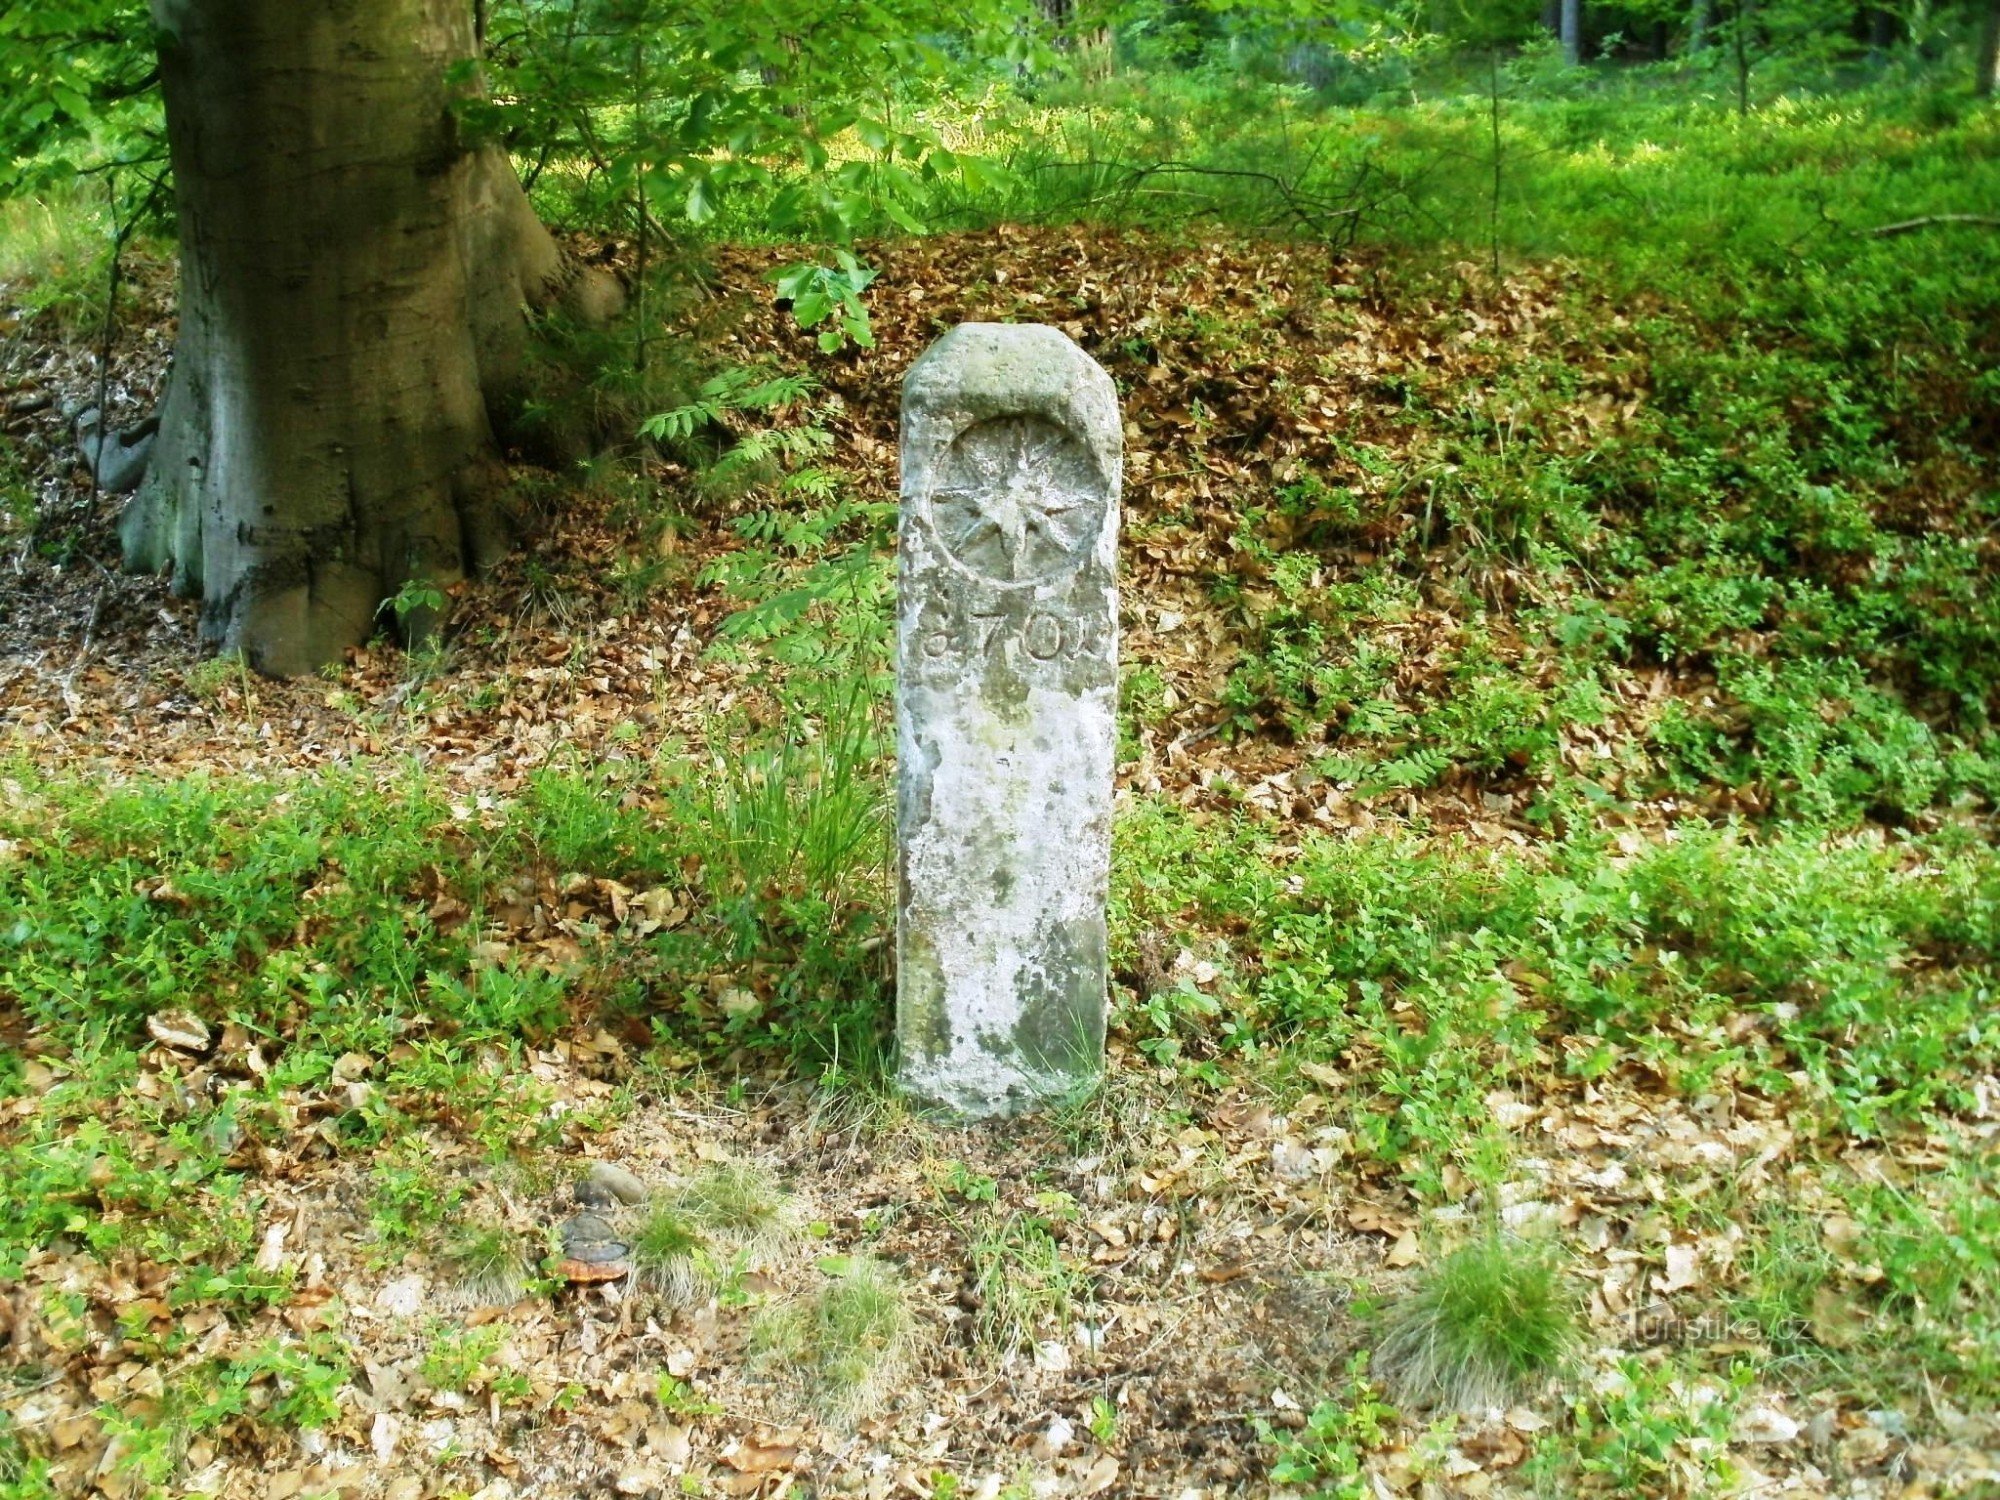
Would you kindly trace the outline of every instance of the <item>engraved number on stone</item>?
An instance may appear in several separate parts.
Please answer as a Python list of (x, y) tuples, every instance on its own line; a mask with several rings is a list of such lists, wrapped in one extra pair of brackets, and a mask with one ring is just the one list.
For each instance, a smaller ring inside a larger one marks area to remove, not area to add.
[(989, 654), (993, 647), (1005, 623), (1005, 613), (974, 613), (972, 619), (983, 627), (977, 647), (979, 654)]
[[(992, 656), (1016, 631), (1005, 611), (973, 611), (949, 624), (922, 630), (918, 640), (924, 657), (938, 660), (965, 650), (979, 656)], [(1044, 662), (1092, 654), (1091, 629), (1083, 622), (1068, 622), (1051, 612), (1033, 611), (1017, 628), (1022, 647), (1033, 660)]]
[(1037, 613), (1029, 616), (1024, 634), (1024, 640), (1028, 653), (1038, 661), (1051, 661), (1062, 652), (1063, 630), (1061, 621), (1051, 614)]

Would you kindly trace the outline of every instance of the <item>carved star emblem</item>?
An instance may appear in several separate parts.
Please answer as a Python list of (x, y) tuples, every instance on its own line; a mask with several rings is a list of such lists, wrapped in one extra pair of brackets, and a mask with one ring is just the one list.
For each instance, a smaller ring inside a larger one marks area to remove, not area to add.
[(1023, 421), (1014, 423), (1001, 441), (980, 451), (970, 467), (975, 471), (935, 490), (940, 538), (955, 557), (1006, 582), (1034, 577), (1071, 555), (1080, 541), (1077, 522), (1086, 502), (1058, 475), (1064, 464), (1062, 433)]

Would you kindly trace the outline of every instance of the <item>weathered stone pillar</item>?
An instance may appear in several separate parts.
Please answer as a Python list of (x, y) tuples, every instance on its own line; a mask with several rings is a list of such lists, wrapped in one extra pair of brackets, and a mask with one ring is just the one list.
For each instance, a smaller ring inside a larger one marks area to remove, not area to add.
[(1106, 916), (1117, 697), (1116, 553), (1122, 438), (1115, 388), (1105, 371), (1055, 328), (968, 323), (943, 336), (910, 369), (903, 392), (898, 645), (898, 1022), (901, 1084), (913, 1094), (968, 1116), (1003, 1114), (1073, 1093), (1101, 1070), (1106, 1012)]

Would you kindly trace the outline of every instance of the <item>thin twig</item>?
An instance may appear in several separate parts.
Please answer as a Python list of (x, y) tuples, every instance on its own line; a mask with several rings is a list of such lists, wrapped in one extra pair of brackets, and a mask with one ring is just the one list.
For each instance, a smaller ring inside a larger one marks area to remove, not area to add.
[(1983, 227), (2000, 227), (2000, 216), (1962, 213), (1944, 213), (1921, 216), (1863, 231), (1864, 237), (1891, 237), (1938, 225), (1965, 225)]
[(106, 302), (99, 343), (96, 391), (97, 430), (89, 457), (91, 481), (90, 504), (93, 512), (101, 496), (100, 472), (105, 442), (110, 433), (107, 408), (110, 360), (116, 331), (116, 311), (122, 276), (122, 256), (127, 244), (155, 203), (164, 179), (164, 174), (151, 180), (147, 193), (131, 214), (122, 221), (118, 217), (116, 175), (106, 177), (107, 193), (113, 218), (113, 235), (107, 279)]

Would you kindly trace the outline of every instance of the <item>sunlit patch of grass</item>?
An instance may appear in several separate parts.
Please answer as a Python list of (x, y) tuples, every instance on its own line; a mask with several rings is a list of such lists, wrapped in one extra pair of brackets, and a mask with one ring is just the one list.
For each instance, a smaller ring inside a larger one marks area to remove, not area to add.
[(42, 197), (23, 196), (0, 201), (0, 281), (44, 278), (91, 256), (100, 232), (97, 215), (78, 203), (58, 203)]
[[(662, 760), (655, 775), (665, 823), (679, 832), (688, 856), (698, 861), (704, 921), (662, 938), (657, 952), (676, 967), (702, 961), (686, 948), (694, 940), (769, 963), (773, 983), (722, 1015), (724, 1034), (744, 1042), (779, 1042), (809, 1074), (832, 1073), (870, 1083), (883, 1073), (887, 993), (885, 905), (889, 815), (878, 683), (867, 670), (796, 675), (788, 685), (796, 704), (776, 732), (743, 724), (716, 725), (699, 753)], [(853, 648), (830, 641), (767, 648), (830, 653)]]
[(0, 202), (0, 283), (16, 283), (13, 298), (28, 312), (52, 312), (65, 331), (76, 332), (100, 316), (110, 238), (101, 205), (93, 198), (18, 197)]
[(831, 1279), (810, 1295), (763, 1309), (752, 1326), (749, 1342), (754, 1363), (793, 1388), (803, 1402), (831, 1421), (851, 1423), (873, 1411), (908, 1368), (917, 1343), (917, 1322), (907, 1293), (890, 1267), (864, 1256), (826, 1263)]
[(726, 1163), (710, 1167), (669, 1197), (668, 1206), (687, 1227), (755, 1257), (774, 1253), (796, 1238), (801, 1228), (790, 1196), (766, 1170), (748, 1163)]
[(820, 1078), (811, 1103), (810, 1120), (816, 1134), (843, 1136), (913, 1156), (924, 1154), (931, 1124), (904, 1094), (883, 1086), (872, 1076), (829, 1069)]
[(1575, 1296), (1552, 1249), (1491, 1232), (1455, 1250), (1439, 1264), (1420, 1273), (1412, 1290), (1387, 1307), (1373, 1368), (1406, 1403), (1475, 1410), (1519, 1399), (1559, 1366), (1575, 1338)]
[(200, 702), (215, 704), (231, 689), (239, 691), (246, 706), (254, 704), (255, 692), (247, 659), (241, 652), (225, 652), (189, 667), (183, 674), (183, 682), (188, 692)]
[(1792, 1202), (1756, 1201), (1703, 1206), (1716, 1217), (1748, 1227), (1729, 1307), (1771, 1346), (1762, 1374), (1779, 1371), (1797, 1388), (1838, 1389), (1857, 1406), (1883, 1408), (1922, 1398), (1926, 1389), (1950, 1389), (1955, 1406), (1991, 1405), (2000, 1393), (2000, 1195), (1993, 1161), (1962, 1146), (1907, 1186), (1825, 1170), (1820, 1179), (1823, 1195), (1810, 1210)]
[(16, 1429), (15, 1420), (4, 1408), (0, 1408), (0, 1486), (21, 1485), (27, 1473), (29, 1461)]

